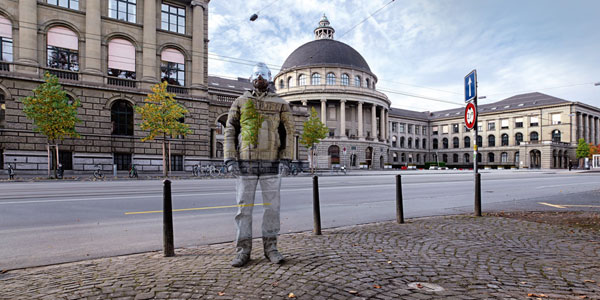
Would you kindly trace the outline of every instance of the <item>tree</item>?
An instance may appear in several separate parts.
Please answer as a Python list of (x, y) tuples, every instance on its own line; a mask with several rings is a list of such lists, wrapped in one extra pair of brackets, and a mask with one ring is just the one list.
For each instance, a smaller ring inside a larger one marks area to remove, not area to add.
[[(184, 136), (191, 132), (188, 126), (181, 121), (188, 112), (186, 108), (176, 102), (174, 98), (174, 94), (167, 92), (167, 82), (163, 82), (152, 86), (152, 93), (148, 95), (143, 106), (136, 106), (135, 111), (141, 115), (142, 121), (140, 125), (141, 129), (149, 131), (148, 135), (140, 140), (144, 141), (153, 140), (158, 137), (162, 136), (163, 175), (167, 178), (168, 174), (166, 151), (167, 136), (176, 136), (180, 135)], [(170, 157), (170, 151), (168, 156)]]
[(576, 156), (579, 160), (580, 162), (580, 166), (583, 166), (583, 159), (590, 156), (590, 145), (586, 143), (584, 139), (582, 138), (578, 140), (578, 145), (576, 151)]
[(590, 155), (589, 156), (591, 159), (593, 155), (597, 155), (600, 154), (600, 144), (596, 145), (592, 145), (594, 144), (592, 143), (589, 144), (590, 151)]
[[(56, 176), (58, 162), (58, 141), (68, 137), (76, 138), (80, 137), (75, 128), (75, 124), (81, 121), (77, 116), (77, 108), (81, 105), (79, 99), (75, 99), (70, 103), (69, 98), (59, 83), (57, 77), (46, 72), (44, 76), (45, 82), (33, 90), (34, 95), (22, 99), (23, 105), (23, 111), (27, 117), (33, 121), (34, 131), (46, 136), (48, 143), (48, 163), (51, 162), (50, 145), (54, 144), (56, 148), (56, 154), (57, 162), (54, 166), (54, 175)], [(48, 177), (50, 177), (50, 163), (48, 165)]]
[(316, 111), (313, 106), (309, 117), (304, 123), (303, 132), (300, 141), (301, 144), (310, 149), (311, 172), (314, 173), (314, 157), (313, 157), (315, 145), (319, 143), (322, 139), (326, 138), (329, 131), (328, 127), (324, 124), (321, 121), (318, 117)]

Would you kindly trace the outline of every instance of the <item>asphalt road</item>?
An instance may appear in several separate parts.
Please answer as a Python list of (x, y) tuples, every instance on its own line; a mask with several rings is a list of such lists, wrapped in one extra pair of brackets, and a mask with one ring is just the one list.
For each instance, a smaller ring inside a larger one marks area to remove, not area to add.
[[(140, 181), (0, 183), (0, 270), (19, 268), (157, 250), (162, 246), (162, 181), (140, 180)], [(564, 209), (540, 203), (571, 205), (569, 209), (600, 210), (600, 174), (582, 173), (495, 170), (482, 173), (482, 210), (521, 210)], [(212, 180), (180, 180), (172, 182), (173, 203), (174, 213), (175, 247), (186, 247), (203, 244), (231, 241), (234, 237), (235, 179), (216, 179)], [(357, 224), (395, 219), (395, 177), (391, 175), (363, 176), (337, 176), (320, 178), (321, 217), (324, 228)], [(405, 218), (409, 218), (473, 212), (473, 172), (452, 173), (420, 171), (402, 173)], [(284, 178), (282, 184), (281, 233), (312, 230), (312, 179), (308, 177)], [(262, 205), (254, 208), (254, 236), (260, 236)], [(256, 204), (262, 203), (261, 193), (257, 191)]]

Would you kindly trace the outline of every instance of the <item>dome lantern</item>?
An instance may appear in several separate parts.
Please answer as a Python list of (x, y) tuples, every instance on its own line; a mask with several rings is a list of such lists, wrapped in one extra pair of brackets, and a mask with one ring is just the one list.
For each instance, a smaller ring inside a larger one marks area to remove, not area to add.
[(315, 40), (324, 39), (329, 39), (333, 40), (334, 34), (335, 31), (333, 27), (330, 26), (330, 23), (327, 18), (325, 14), (323, 14), (323, 16), (320, 21), (318, 27), (314, 30), (315, 36)]

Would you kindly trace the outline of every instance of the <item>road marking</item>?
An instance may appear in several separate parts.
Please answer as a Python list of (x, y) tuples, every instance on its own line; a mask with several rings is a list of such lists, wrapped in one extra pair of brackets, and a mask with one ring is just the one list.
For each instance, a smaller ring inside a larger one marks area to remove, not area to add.
[(556, 208), (567, 208), (567, 207), (560, 205), (547, 203), (545, 202), (538, 202), (538, 204), (544, 205)]
[(593, 182), (584, 182), (568, 184), (559, 184), (555, 185), (541, 186), (536, 187), (536, 189), (541, 189), (552, 188), (562, 186), (578, 185), (589, 184), (596, 184), (599, 182), (595, 181)]
[[(217, 206), (209, 207), (193, 208), (179, 209), (175, 209), (171, 210), (174, 212), (189, 211), (201, 210), (218, 209), (229, 208), (240, 207), (261, 206), (271, 205), (271, 203), (264, 203), (260, 204), (251, 204), (239, 205)], [(147, 214), (156, 213), (160, 213), (164, 212), (161, 210), (157, 210), (159, 211), (153, 211), (131, 212), (126, 212), (125, 215)]]

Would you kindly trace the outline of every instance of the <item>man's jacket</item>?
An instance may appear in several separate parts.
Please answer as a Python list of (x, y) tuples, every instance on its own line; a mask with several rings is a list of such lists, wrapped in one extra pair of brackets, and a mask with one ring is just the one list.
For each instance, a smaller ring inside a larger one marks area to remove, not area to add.
[[(224, 159), (226, 162), (230, 160), (247, 161), (276, 161), (284, 159), (289, 160), (293, 159), (294, 127), (293, 118), (289, 104), (274, 93), (269, 92), (261, 93), (254, 91), (248, 91), (235, 100), (229, 110), (227, 122), (224, 134)], [(242, 109), (249, 99), (253, 100), (258, 113), (265, 118), (259, 131), (257, 146), (242, 144), (240, 121)]]

